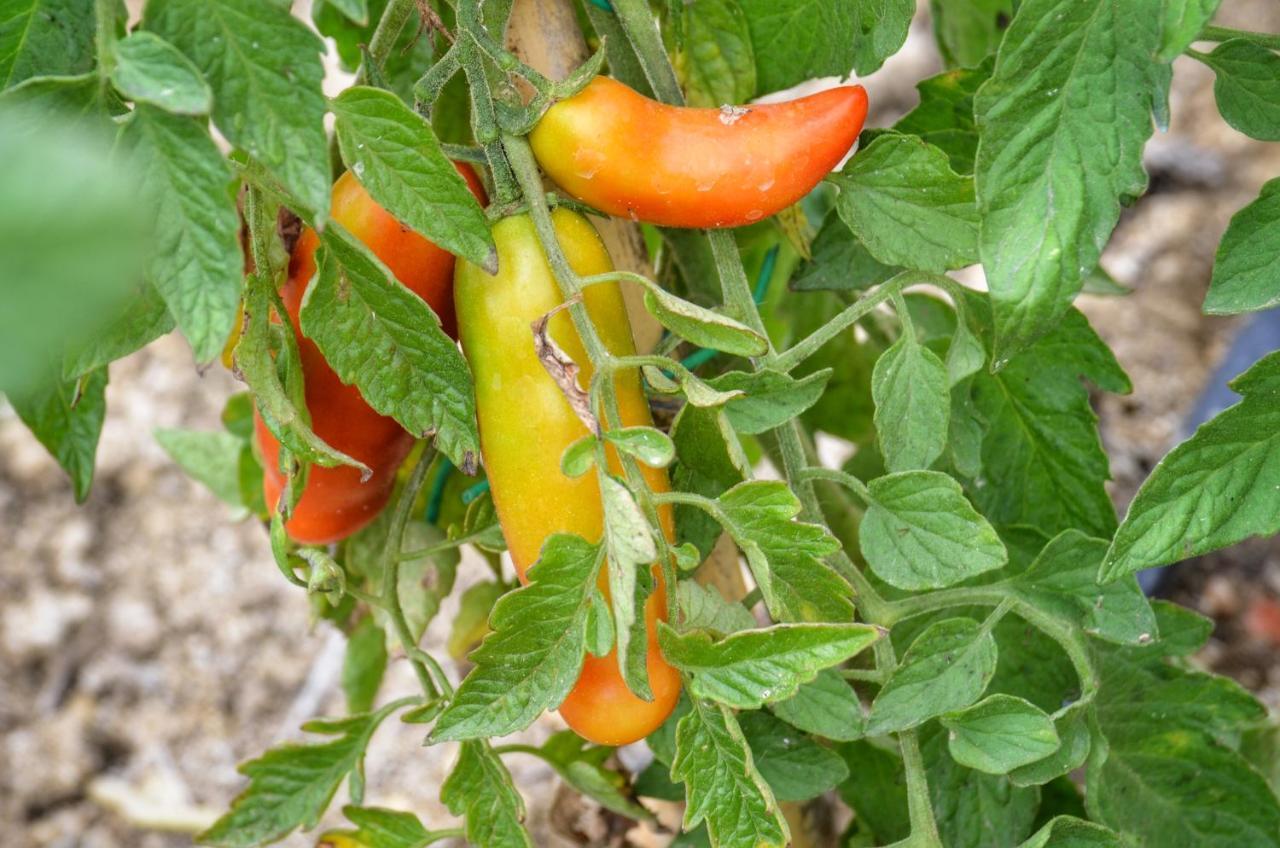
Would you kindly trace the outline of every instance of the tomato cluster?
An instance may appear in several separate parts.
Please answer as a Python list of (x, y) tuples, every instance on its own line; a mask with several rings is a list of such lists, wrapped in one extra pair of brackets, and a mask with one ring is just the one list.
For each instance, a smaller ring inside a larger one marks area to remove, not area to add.
[[(564, 302), (529, 215), (507, 216), (492, 227), (499, 260), (495, 276), (466, 261), (454, 268), (454, 257), (397, 222), (347, 173), (334, 186), (332, 217), (359, 237), (403, 283), (433, 307), (450, 335), (456, 331), (474, 375), (482, 455), (496, 508), (517, 573), (523, 581), (549, 535), (567, 532), (598, 541), (603, 533), (603, 510), (596, 475), (569, 478), (559, 467), (564, 450), (588, 431), (536, 354), (529, 326)], [(596, 78), (578, 94), (552, 106), (532, 131), (530, 144), (541, 167), (564, 191), (604, 212), (669, 227), (735, 227), (773, 215), (803, 197), (848, 153), (860, 132), (868, 105), (863, 88), (849, 85), (780, 104), (714, 109), (679, 108), (657, 103), (608, 78)], [(300, 336), (307, 406), (318, 436), (368, 465), (374, 473), (363, 483), (354, 467), (313, 468), (286, 529), (298, 542), (321, 543), (340, 539), (367, 524), (388, 501), (398, 468), (414, 441), (396, 422), (371, 410), (355, 387), (342, 384), (313, 343)], [(666, 591), (659, 566), (653, 565), (656, 588), (645, 603), (651, 702), (633, 695), (620, 674), (616, 654), (586, 657), (579, 679), (559, 711), (579, 734), (599, 744), (620, 745), (645, 737), (667, 719), (680, 695), (680, 674), (661, 657), (655, 623), (666, 618)], [(614, 266), (597, 232), (585, 217), (561, 207), (552, 212), (556, 238), (575, 273), (585, 276), (607, 273)], [(603, 344), (617, 357), (636, 352), (623, 300), (616, 283), (589, 286), (584, 303)], [(316, 234), (307, 230), (296, 246), (282, 296), (296, 331), (302, 296), (315, 270)], [(614, 376), (623, 426), (650, 426), (653, 420), (635, 369)], [(591, 379), (591, 363), (566, 311), (552, 316), (546, 332), (582, 369), (582, 385)], [(279, 446), (259, 418), (256, 431), (264, 461), (267, 503), (275, 505), (285, 481), (277, 466)], [(641, 466), (650, 489), (669, 490), (666, 470)], [(470, 167), (458, 166), (479, 198), (484, 194)], [(668, 509), (659, 516), (669, 539), (674, 537), (672, 515)], [(609, 453), (610, 470), (620, 474), (619, 457)], [(600, 588), (608, 596), (607, 574), (601, 573)]]

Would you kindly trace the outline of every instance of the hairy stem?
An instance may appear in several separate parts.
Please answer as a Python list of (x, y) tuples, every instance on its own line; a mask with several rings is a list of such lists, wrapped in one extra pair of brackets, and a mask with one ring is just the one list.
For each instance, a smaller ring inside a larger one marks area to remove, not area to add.
[(1272, 50), (1280, 50), (1280, 35), (1242, 30), (1212, 25), (1203, 27), (1199, 38), (1203, 40), (1222, 42), (1233, 39), (1241, 39), (1249, 41)]
[[(429, 446), (423, 450), (396, 502), (382, 556), (382, 579), (381, 604), (391, 618), (398, 637), (428, 699), (439, 697), (440, 691), (422, 659), (401, 604), (399, 594), (400, 555), (404, 532), (415, 501), (426, 479), (428, 470), (435, 453)], [(442, 686), (448, 687), (448, 682), (441, 673)]]
[[(377, 66), (372, 70), (380, 72), (381, 68), (415, 8), (415, 0), (389, 0), (369, 42), (368, 49), (368, 58)], [(369, 77), (371, 71), (363, 62), (356, 75), (355, 84), (363, 84)]]

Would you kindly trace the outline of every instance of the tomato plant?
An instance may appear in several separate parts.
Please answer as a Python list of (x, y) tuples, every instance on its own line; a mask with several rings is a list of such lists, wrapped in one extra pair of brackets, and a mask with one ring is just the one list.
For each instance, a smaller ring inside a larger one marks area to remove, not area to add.
[[(1280, 352), (1267, 352), (1230, 384), (1240, 398), (1167, 453), (1119, 520), (1092, 397), (1130, 392), (1129, 375), (1073, 302), (1082, 289), (1115, 292), (1099, 263), (1125, 208), (1148, 191), (1143, 149), (1181, 104), (1169, 95), (1178, 56), (1209, 67), (1225, 123), (1256, 140), (1280, 139), (1280, 36), (1217, 25), (1218, 0), (931, 0), (932, 51), (946, 70), (918, 81), (919, 104), (892, 122), (876, 110), (876, 75), (905, 42), (918, 5), (907, 0), (556, 0), (543, 18), (519, 0), (315, 0), (310, 23), (268, 0), (146, 0), (135, 21), (114, 0), (11, 0), (0, 24), (0, 263), (10, 297), (0, 318), (0, 386), (20, 418), (88, 497), (112, 362), (177, 329), (202, 368), (226, 348), (245, 391), (226, 400), (225, 433), (162, 431), (161, 445), (222, 499), (262, 521), (275, 569), (348, 644), (342, 682), (349, 713), (304, 726), (327, 740), (278, 746), (245, 763), (246, 788), (196, 840), (213, 846), (259, 846), (319, 828), (318, 845), (400, 848), (459, 838), (483, 848), (537, 844), (509, 758), (532, 755), (591, 803), (671, 844), (751, 848), (822, 843), (811, 822), (841, 821), (840, 846), (1280, 846), (1274, 721), (1252, 693), (1195, 665), (1212, 625), (1193, 611), (1144, 595), (1135, 573), (1280, 531)], [(1280, 304), (1280, 209), (1273, 180), (1233, 217), (1222, 238), (1202, 309), (1229, 316)], [(426, 756), (450, 762), (441, 784), (393, 788), (408, 809), (384, 809), (366, 799), (364, 758), (371, 738), (391, 717), (422, 726)], [(324, 55), (330, 48), (352, 83), (326, 97)], [(446, 657), (428, 624), (453, 609)], [(384, 673), (393, 661), (413, 669), (411, 689)], [(343, 824), (330, 804), (345, 780)]]

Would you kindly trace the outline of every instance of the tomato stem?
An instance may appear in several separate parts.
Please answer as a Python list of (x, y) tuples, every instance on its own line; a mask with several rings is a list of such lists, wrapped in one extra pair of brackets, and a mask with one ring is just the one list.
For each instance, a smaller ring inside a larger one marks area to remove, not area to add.
[[(402, 490), (397, 497), (382, 554), (382, 572), (381, 605), (391, 618), (398, 637), (428, 699), (439, 697), (442, 688), (447, 696), (452, 694), (451, 687), (441, 668), (424, 652), (420, 650), (408, 624), (399, 596), (399, 573), (404, 532), (415, 502), (424, 483), (436, 450), (427, 445), (423, 450)], [(427, 660), (431, 661), (440, 683), (439, 689), (427, 668)]]
[(96, 0), (95, 7), (96, 31), (95, 35), (100, 83), (104, 91), (109, 87), (111, 74), (116, 66), (115, 52), (118, 3), (114, 0)]
[(367, 61), (361, 63), (356, 75), (355, 84), (360, 85), (370, 78), (372, 71), (380, 74), (382, 66), (416, 6), (415, 0), (391, 0), (384, 9), (367, 47)]
[(1220, 42), (1235, 39), (1243, 39), (1272, 50), (1280, 50), (1280, 35), (1243, 30), (1213, 25), (1207, 25), (1202, 30), (1199, 39)]

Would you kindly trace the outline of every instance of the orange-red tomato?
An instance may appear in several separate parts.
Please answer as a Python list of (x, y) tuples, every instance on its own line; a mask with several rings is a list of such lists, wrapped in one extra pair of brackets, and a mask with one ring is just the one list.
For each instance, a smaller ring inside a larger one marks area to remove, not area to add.
[[(367, 404), (356, 387), (343, 384), (315, 344), (300, 333), (299, 316), (303, 296), (315, 272), (315, 253), (320, 241), (313, 229), (303, 231), (290, 259), (288, 278), (280, 293), (298, 338), (305, 385), (306, 402), (314, 432), (331, 446), (367, 464), (373, 473), (362, 483), (359, 470), (349, 466), (312, 466), (301, 498), (285, 526), (290, 536), (300, 543), (321, 544), (339, 540), (366, 526), (384, 507), (394, 487), (395, 473), (415, 441), (394, 419), (380, 415)], [(444, 330), (454, 337), (456, 329), (452, 295), (454, 256), (402, 224), (373, 200), (349, 171), (333, 185), (331, 216), (354, 234), (392, 271), (398, 280), (424, 300), (439, 314)], [(285, 481), (278, 467), (279, 443), (255, 414), (255, 431), (264, 466), (264, 493), (269, 509), (276, 505)], [(471, 166), (460, 163), (457, 167), (478, 199), (484, 202), (484, 190)]]
[[(492, 230), (500, 261), (496, 277), (465, 261), (458, 265), (455, 290), (460, 338), (474, 375), (482, 456), (495, 505), (514, 564), (522, 580), (538, 558), (544, 542), (552, 533), (572, 533), (597, 542), (603, 534), (603, 513), (599, 484), (594, 472), (572, 479), (562, 473), (559, 460), (565, 448), (588, 432), (536, 355), (530, 324), (564, 302), (528, 214), (503, 219)], [(652, 570), (659, 586), (644, 605), (648, 637), (647, 665), (654, 701), (645, 701), (629, 691), (620, 675), (614, 652), (599, 658), (587, 655), (579, 680), (559, 710), (577, 733), (598, 744), (621, 745), (640, 739), (659, 726), (673, 710), (680, 691), (679, 673), (663, 659), (656, 640), (656, 621), (666, 618), (666, 601), (659, 568)], [(610, 258), (596, 231), (584, 217), (561, 207), (552, 213), (558, 239), (574, 271), (583, 276), (612, 271)], [(633, 354), (635, 349), (621, 293), (616, 284), (595, 284), (584, 291), (584, 301), (604, 345), (617, 356)], [(625, 426), (651, 425), (650, 411), (636, 371), (619, 372), (615, 379), (620, 415)], [(579, 383), (587, 386), (593, 369), (568, 313), (562, 310), (549, 321), (550, 337), (583, 369)], [(670, 489), (665, 470), (641, 466), (650, 488), (658, 492)], [(673, 538), (672, 511), (665, 509), (661, 516), (668, 538)], [(602, 573), (600, 587), (607, 593), (607, 575)], [(609, 458), (615, 472), (620, 468), (615, 454)]]
[(704, 228), (741, 226), (772, 215), (799, 200), (838, 164), (857, 139), (867, 113), (867, 95), (861, 86), (843, 86), (782, 103), (713, 109), (677, 107), (657, 102), (610, 78), (597, 77), (578, 94), (550, 107), (529, 137), (538, 163), (557, 184), (573, 196), (605, 212), (663, 226)]

